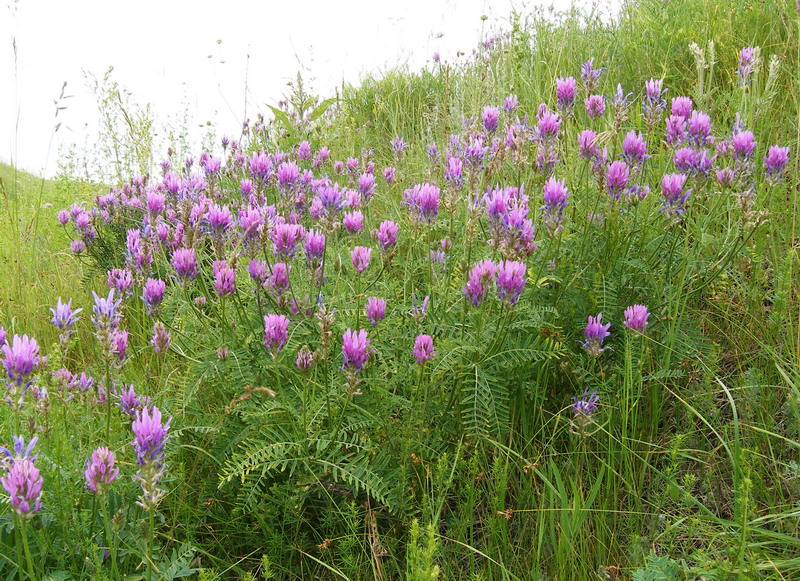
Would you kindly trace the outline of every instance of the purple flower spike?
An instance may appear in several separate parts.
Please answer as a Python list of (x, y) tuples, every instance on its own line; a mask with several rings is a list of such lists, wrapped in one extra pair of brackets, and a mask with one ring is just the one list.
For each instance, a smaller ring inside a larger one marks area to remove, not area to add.
[(352, 212), (344, 212), (343, 224), (346, 230), (351, 234), (356, 234), (363, 228), (363, 216), (362, 211), (356, 210)]
[(157, 488), (165, 472), (164, 462), (165, 456), (165, 446), (168, 439), (167, 434), (172, 418), (162, 425), (162, 415), (157, 406), (136, 411), (136, 416), (131, 426), (134, 436), (134, 440), (131, 444), (134, 448), (137, 458), (136, 462), (138, 470), (134, 478), (140, 482), (142, 493), (137, 503), (148, 511), (154, 510), (165, 493)]
[(649, 313), (646, 306), (639, 304), (635, 304), (625, 309), (624, 314), (624, 326), (629, 330), (633, 332), (644, 333), (648, 324)]
[(409, 211), (414, 219), (420, 222), (432, 222), (438, 214), (440, 195), (440, 189), (434, 185), (429, 183), (417, 184), (412, 188), (405, 190), (404, 195), (404, 203), (409, 209)]
[(767, 177), (767, 182), (771, 185), (781, 182), (784, 178), (784, 173), (789, 161), (789, 147), (783, 147), (775, 145), (769, 147), (768, 154), (763, 159)]
[(664, 199), (662, 206), (662, 212), (666, 217), (675, 218), (684, 212), (684, 203), (691, 194), (691, 190), (683, 190), (687, 177), (685, 174), (666, 174), (662, 179), (662, 195)]
[[(59, 297), (56, 307), (50, 309), (53, 316), (51, 320), (52, 324), (61, 331), (60, 338), (62, 345), (67, 343), (74, 332), (73, 326), (79, 319), (78, 314), (83, 310), (80, 308), (73, 310), (71, 307), (71, 298), (67, 303), (63, 303), (61, 297)], [(3, 340), (0, 345), (5, 342)]]
[(166, 353), (170, 349), (171, 343), (171, 339), (170, 334), (163, 322), (158, 321), (154, 324), (153, 331), (153, 336), (150, 342), (153, 347), (156, 354)]
[(372, 249), (367, 247), (355, 246), (351, 252), (351, 261), (354, 268), (358, 274), (363, 273), (369, 266)]
[(288, 340), (288, 328), (289, 320), (286, 316), (277, 314), (269, 314), (264, 316), (265, 330), (265, 334), (264, 345), (270, 352), (273, 358), (284, 348)]
[(0, 446), (0, 473), (9, 468), (14, 462), (25, 459), (34, 461), (38, 458), (38, 454), (33, 455), (33, 449), (38, 441), (38, 437), (33, 437), (26, 446), (25, 441), (23, 436), (12, 436), (13, 445), (11, 450), (4, 447)]
[(746, 87), (752, 82), (752, 76), (757, 60), (757, 50), (752, 47), (743, 47), (740, 52), (737, 74), (739, 77), (739, 86)]
[(116, 290), (119, 296), (123, 298), (128, 296), (132, 293), (133, 283), (133, 277), (131, 272), (126, 269), (113, 269), (107, 272), (107, 285), (108, 287)]
[(590, 95), (585, 102), (586, 110), (588, 115), (591, 119), (602, 117), (605, 112), (605, 98), (601, 95)]
[(584, 63), (581, 68), (581, 77), (586, 94), (590, 94), (594, 92), (598, 85), (598, 80), (605, 68), (599, 68), (597, 69), (593, 68), (593, 59), (590, 59)]
[(497, 265), (497, 269), (495, 275), (497, 287), (498, 297), (503, 301), (510, 305), (516, 304), (524, 288), (526, 281), (526, 266), (523, 262), (505, 260)]
[(470, 272), (469, 279), (463, 289), (467, 299), (474, 307), (478, 307), (487, 298), (489, 290), (489, 284), (493, 279), (498, 266), (490, 260), (477, 262)]
[(499, 109), (497, 107), (489, 106), (483, 107), (482, 118), (484, 129), (489, 133), (493, 133), (497, 129), (499, 121), (500, 113)]
[(12, 509), (23, 519), (29, 519), (41, 509), (41, 497), (43, 480), (38, 469), (30, 459), (21, 459), (14, 462), (0, 481), (9, 496)]
[(174, 267), (179, 278), (184, 282), (192, 281), (199, 273), (199, 268), (195, 251), (193, 248), (179, 248), (174, 253), (170, 264)]
[(115, 454), (106, 447), (100, 447), (93, 452), (90, 459), (87, 460), (84, 475), (86, 481), (85, 488), (96, 494), (104, 494), (108, 488), (119, 475), (119, 470), (115, 465)]
[(236, 289), (235, 284), (235, 270), (225, 261), (215, 261), (213, 264), (213, 273), (215, 278), (214, 287), (219, 297), (226, 297), (234, 294)]
[(595, 317), (589, 316), (587, 325), (584, 331), (585, 342), (582, 343), (582, 346), (590, 356), (597, 357), (608, 348), (603, 346), (604, 339), (610, 335), (609, 329), (612, 323), (602, 324), (602, 312)]
[(418, 364), (421, 365), (426, 361), (432, 359), (435, 355), (432, 336), (425, 334), (420, 334), (416, 338), (413, 352)]
[(155, 316), (160, 310), (160, 306), (163, 300), (166, 287), (166, 284), (163, 280), (148, 278), (144, 285), (142, 299), (146, 306), (148, 314)]
[[(599, 401), (597, 391), (589, 392), (587, 387), (581, 397), (574, 396), (572, 406), (574, 417), (580, 420), (591, 420), (592, 417), (597, 409)], [(588, 421), (584, 423), (588, 424)]]
[(576, 92), (577, 81), (572, 77), (568, 77), (566, 78), (556, 78), (556, 84), (557, 106), (561, 114), (565, 114), (573, 109)]
[(626, 163), (622, 161), (613, 161), (610, 165), (607, 171), (606, 180), (607, 189), (609, 197), (614, 201), (618, 201), (623, 191), (627, 186), (629, 179), (629, 170)]
[(115, 289), (111, 288), (106, 298), (98, 296), (93, 290), (94, 301), (92, 318), (92, 322), (97, 329), (103, 331), (109, 331), (118, 327), (121, 316), (118, 310), (121, 300), (114, 300)]
[(39, 347), (37, 342), (33, 337), (14, 335), (10, 345), (7, 341), (2, 347), (4, 357), (2, 361), (7, 373), (9, 380), (17, 386), (21, 386), (27, 382), (29, 377), (39, 362)]
[(373, 327), (376, 327), (378, 323), (384, 319), (386, 308), (386, 300), (376, 297), (372, 297), (367, 300), (365, 310), (366, 308), (366, 315)]
[(344, 358), (343, 369), (356, 373), (362, 370), (372, 352), (366, 329), (361, 329), (355, 332), (348, 328), (343, 335), (343, 342), (342, 349)]
[(578, 138), (579, 153), (582, 159), (586, 161), (590, 161), (596, 158), (600, 152), (596, 142), (597, 134), (592, 130), (587, 129), (580, 132)]
[(399, 228), (397, 224), (390, 220), (385, 220), (380, 225), (375, 234), (381, 247), (382, 252), (386, 253), (396, 246), (398, 236)]
[(561, 232), (563, 228), (564, 212), (569, 202), (569, 194), (565, 182), (551, 177), (544, 185), (543, 197), (544, 205), (541, 209), (543, 210), (543, 220), (547, 228), (550, 235), (554, 236)]

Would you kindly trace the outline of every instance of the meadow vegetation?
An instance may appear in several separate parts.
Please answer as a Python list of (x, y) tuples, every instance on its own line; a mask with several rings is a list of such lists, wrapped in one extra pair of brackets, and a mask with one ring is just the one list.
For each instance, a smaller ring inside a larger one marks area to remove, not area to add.
[[(328, 99), (318, 98), (298, 79), (284, 100), (201, 152), (188, 153), (184, 142), (156, 152), (148, 110), (127, 102), (125, 131), (114, 99), (98, 99), (105, 121), (96, 167), (71, 154), (59, 179), (45, 181), (4, 166), (0, 170), (0, 354), (5, 392), (0, 417), (0, 572), (6, 579), (638, 579), (790, 579), (800, 577), (800, 315), (798, 311), (797, 192), (800, 154), (800, 8), (788, 1), (630, 0), (610, 23), (593, 12), (516, 14), (463, 59), (372, 76)], [(120, 91), (107, 75), (100, 95)]]

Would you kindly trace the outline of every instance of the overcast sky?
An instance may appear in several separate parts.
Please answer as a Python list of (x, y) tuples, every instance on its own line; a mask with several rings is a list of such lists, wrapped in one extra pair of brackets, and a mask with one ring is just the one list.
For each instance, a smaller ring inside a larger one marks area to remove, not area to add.
[[(87, 75), (101, 78), (109, 66), (114, 66), (113, 79), (129, 90), (138, 103), (150, 103), (160, 119), (177, 118), (186, 109), (194, 126), (211, 120), (219, 134), (237, 134), (246, 113), (250, 117), (281, 98), (299, 69), (312, 80), (315, 93), (329, 96), (343, 81), (354, 83), (366, 72), (379, 72), (403, 63), (416, 70), (430, 62), (433, 52), (440, 52), (444, 60), (455, 60), (457, 51), (469, 53), (484, 36), (506, 26), (513, 8), (522, 11), (536, 5), (568, 7), (571, 0), (406, 0), (274, 1), (138, 0), (134, 2), (103, 0), (8, 0), (0, 19), (0, 62), (3, 82), (0, 91), (0, 160), (15, 160), (24, 170), (51, 175), (56, 171), (59, 147), (68, 142), (83, 144), (97, 118), (95, 99), (87, 85)], [(65, 81), (67, 96), (56, 120), (54, 103)], [(47, 154), (56, 121), (61, 125)]]

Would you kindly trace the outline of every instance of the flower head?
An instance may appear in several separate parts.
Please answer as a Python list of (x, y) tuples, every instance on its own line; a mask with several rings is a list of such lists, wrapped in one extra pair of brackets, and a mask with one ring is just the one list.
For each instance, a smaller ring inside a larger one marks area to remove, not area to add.
[(134, 478), (140, 482), (142, 492), (138, 504), (148, 510), (153, 510), (165, 493), (157, 488), (164, 473), (165, 446), (168, 439), (167, 433), (172, 419), (162, 424), (162, 415), (159, 409), (155, 406), (136, 411), (136, 415), (131, 427), (135, 438), (131, 444), (135, 451), (138, 470)]
[(199, 273), (199, 268), (196, 255), (194, 248), (179, 248), (173, 254), (171, 264), (175, 269), (178, 276), (181, 280), (185, 282), (193, 280)]
[(265, 332), (264, 337), (264, 345), (270, 352), (273, 358), (284, 348), (288, 340), (288, 328), (289, 320), (286, 316), (278, 314), (269, 314), (264, 316)]
[(43, 482), (40, 472), (31, 459), (25, 459), (15, 460), (4, 476), (0, 480), (4, 488), (9, 495), (12, 509), (23, 519), (29, 519), (41, 509), (41, 498)]
[(386, 252), (392, 249), (396, 245), (399, 229), (398, 225), (394, 221), (388, 220), (384, 220), (380, 225), (376, 232), (376, 236), (381, 247), (382, 252)]
[(504, 260), (498, 264), (495, 276), (497, 287), (498, 297), (510, 305), (516, 304), (524, 288), (526, 281), (526, 267), (524, 263), (517, 261)]
[(626, 308), (624, 312), (624, 326), (629, 330), (635, 332), (644, 333), (648, 323), (649, 312), (646, 306), (640, 304), (636, 304)]
[(595, 317), (589, 316), (587, 325), (584, 331), (585, 342), (582, 343), (582, 347), (593, 357), (597, 357), (608, 348), (602, 346), (606, 337), (610, 336), (609, 329), (612, 323), (602, 324), (602, 312)]
[(150, 342), (153, 347), (156, 354), (166, 353), (170, 349), (171, 343), (171, 338), (169, 332), (163, 322), (158, 321), (154, 324), (153, 331), (153, 336)]
[(85, 488), (94, 493), (103, 494), (111, 484), (119, 476), (119, 470), (115, 465), (115, 454), (107, 447), (100, 447), (93, 452), (90, 459), (87, 460), (84, 475), (86, 481)]
[(372, 297), (367, 300), (365, 310), (366, 308), (366, 315), (373, 327), (376, 327), (378, 322), (382, 321), (384, 319), (386, 310), (386, 300), (376, 297)]
[(371, 353), (370, 344), (366, 330), (362, 329), (354, 331), (348, 328), (343, 335), (343, 343), (342, 348), (344, 359), (343, 368), (355, 372), (361, 371), (366, 363)]
[(490, 260), (484, 260), (475, 264), (471, 271), (467, 282), (462, 290), (472, 305), (477, 307), (485, 300), (488, 295), (490, 283), (493, 279), (498, 266)]
[(29, 377), (39, 362), (39, 347), (35, 338), (24, 335), (14, 335), (11, 343), (6, 341), (2, 346), (2, 350), (4, 357), (2, 361), (10, 381), (20, 387), (27, 382)]
[(363, 273), (367, 268), (369, 266), (372, 249), (368, 247), (356, 246), (351, 252), (351, 261), (354, 268), (358, 274)]
[(497, 129), (500, 115), (500, 111), (497, 107), (489, 106), (483, 107), (482, 120), (484, 128), (487, 132), (492, 133)]
[(432, 359), (435, 354), (433, 344), (433, 340), (431, 336), (426, 334), (420, 334), (416, 338), (413, 352), (418, 364), (422, 365), (426, 361)]

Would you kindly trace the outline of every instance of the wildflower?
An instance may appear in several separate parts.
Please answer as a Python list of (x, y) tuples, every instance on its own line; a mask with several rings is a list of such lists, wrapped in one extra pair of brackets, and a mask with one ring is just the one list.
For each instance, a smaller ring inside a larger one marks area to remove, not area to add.
[(557, 106), (559, 111), (563, 114), (565, 114), (572, 110), (576, 94), (576, 80), (572, 77), (568, 77), (566, 78), (557, 78), (556, 81)]
[(563, 180), (557, 180), (551, 177), (545, 184), (543, 196), (544, 206), (542, 206), (543, 214), (543, 220), (551, 236), (557, 235), (563, 228), (564, 212), (569, 202), (569, 193)]
[(126, 269), (113, 269), (107, 272), (107, 284), (109, 288), (115, 289), (120, 294), (117, 296), (126, 297), (131, 294), (133, 286), (133, 280), (132, 273)]
[(349, 233), (354, 234), (358, 233), (363, 227), (363, 213), (357, 210), (352, 212), (345, 212), (343, 222), (344, 227)]
[(433, 340), (431, 336), (426, 334), (421, 334), (416, 337), (413, 352), (418, 364), (421, 365), (426, 361), (432, 359), (435, 354), (433, 344)]
[(403, 138), (399, 136), (395, 136), (390, 143), (392, 150), (395, 154), (399, 156), (403, 154), (407, 146)]
[(403, 203), (409, 208), (413, 218), (419, 221), (427, 221), (429, 223), (435, 219), (438, 213), (439, 207), (440, 189), (434, 185), (429, 183), (417, 184), (412, 188), (405, 190)]
[(589, 117), (593, 119), (604, 116), (605, 110), (605, 101), (603, 95), (590, 95), (585, 101), (586, 110)]
[(369, 347), (370, 343), (366, 330), (362, 329), (355, 332), (348, 328), (343, 335), (343, 341), (342, 350), (344, 358), (343, 368), (355, 373), (360, 372), (366, 363), (372, 351)]
[(111, 334), (110, 339), (111, 343), (108, 355), (112, 357), (116, 357), (119, 362), (122, 362), (125, 358), (128, 346), (128, 332), (125, 330), (116, 330)]
[(365, 200), (369, 201), (374, 195), (376, 188), (375, 178), (373, 174), (369, 173), (364, 173), (359, 177), (358, 184), (358, 190)]
[(74, 254), (78, 255), (86, 251), (86, 243), (82, 240), (72, 240), (70, 243), (70, 248)]
[(381, 247), (381, 250), (385, 253), (396, 246), (399, 229), (398, 225), (394, 221), (386, 220), (380, 224), (378, 229), (375, 234)]
[(417, 304), (416, 294), (412, 293), (413, 306), (409, 314), (418, 324), (425, 318), (428, 306), (429, 306), (430, 297), (426, 295), (421, 303)]
[(622, 161), (613, 161), (608, 168), (606, 178), (606, 183), (609, 197), (614, 201), (618, 201), (623, 191), (627, 187), (629, 179), (629, 171), (627, 165)]
[(587, 325), (584, 331), (585, 342), (582, 343), (582, 346), (590, 356), (597, 357), (608, 348), (603, 347), (604, 339), (610, 335), (609, 329), (612, 323), (602, 324), (602, 312), (595, 317), (589, 316)]
[(497, 129), (499, 120), (500, 112), (497, 107), (489, 106), (483, 107), (482, 120), (484, 128), (488, 133), (493, 133)]
[(507, 96), (504, 101), (504, 110), (509, 113), (514, 110), (518, 105), (519, 101), (517, 95), (512, 93)]
[(382, 321), (385, 317), (386, 305), (386, 300), (376, 297), (372, 297), (367, 300), (365, 309), (367, 318), (369, 320), (373, 327), (376, 327), (378, 322)]
[(445, 171), (445, 178), (449, 185), (456, 189), (460, 189), (463, 185), (464, 180), (463, 171), (463, 163), (461, 159), (455, 156), (448, 155), (447, 159), (448, 165)]
[(0, 326), (0, 347), (2, 347), (6, 344), (7, 340), (7, 333), (4, 327)]
[(753, 72), (757, 64), (759, 49), (752, 47), (745, 47), (741, 49), (739, 59), (737, 73), (739, 77), (739, 84), (741, 87), (745, 87), (751, 83)]
[(711, 125), (710, 116), (704, 112), (695, 110), (691, 114), (688, 120), (688, 129), (691, 140), (698, 146), (705, 146), (710, 140)]
[(31, 459), (25, 458), (15, 460), (0, 481), (9, 496), (12, 509), (23, 519), (29, 519), (41, 509), (41, 498), (43, 482), (40, 472)]
[(684, 192), (683, 188), (686, 181), (686, 174), (666, 174), (662, 179), (662, 195), (664, 199), (662, 206), (662, 213), (668, 217), (676, 217), (684, 212), (683, 206), (685, 202), (691, 194), (691, 189)]
[(108, 488), (119, 475), (119, 470), (115, 465), (115, 454), (107, 447), (100, 447), (93, 452), (90, 459), (86, 463), (84, 475), (86, 481), (85, 488), (96, 494), (104, 494)]
[(773, 185), (783, 180), (784, 171), (788, 164), (789, 160), (789, 148), (774, 145), (769, 148), (767, 155), (763, 159), (767, 177), (767, 182)]
[(358, 274), (363, 273), (369, 265), (372, 249), (367, 247), (355, 246), (351, 252), (351, 261), (354, 268)]
[(495, 278), (497, 286), (498, 297), (509, 304), (512, 305), (516, 304), (524, 288), (526, 281), (526, 267), (523, 262), (505, 260), (498, 263)]
[(624, 326), (630, 331), (635, 332), (644, 333), (648, 323), (649, 312), (645, 306), (640, 304), (636, 304), (626, 308), (624, 312), (625, 321), (624, 322)]
[(599, 401), (599, 397), (596, 390), (590, 393), (587, 386), (580, 398), (576, 396), (572, 397), (573, 402), (572, 407), (573, 413), (572, 432), (581, 435), (585, 435), (586, 428), (592, 423), (594, 414), (597, 409)]
[(152, 316), (156, 315), (159, 312), (161, 303), (162, 303), (166, 287), (166, 284), (163, 280), (148, 278), (145, 283), (143, 289), (143, 294), (141, 298), (144, 302), (148, 313)]
[(757, 144), (757, 143), (754, 139), (754, 134), (750, 131), (741, 131), (734, 134), (731, 139), (734, 153), (734, 159), (749, 159), (751, 156)]
[(395, 167), (389, 166), (384, 168), (383, 173), (384, 180), (387, 184), (391, 184), (395, 182), (397, 178), (396, 177), (396, 171)]
[(326, 239), (325, 235), (318, 231), (311, 228), (306, 234), (304, 245), (304, 250), (307, 262), (310, 266), (315, 261), (321, 261), (325, 249)]
[(265, 332), (264, 345), (270, 352), (273, 358), (284, 348), (288, 340), (288, 328), (289, 320), (285, 315), (272, 314), (264, 315)]
[(270, 237), (273, 244), (273, 249), (276, 255), (280, 257), (292, 257), (295, 253), (298, 245), (305, 235), (305, 231), (302, 225), (287, 223), (279, 223), (274, 227), (270, 233)]
[(587, 95), (594, 93), (598, 85), (597, 81), (605, 68), (593, 69), (593, 59), (591, 58), (581, 66), (581, 78), (584, 86), (584, 90)]
[(294, 161), (282, 162), (278, 167), (276, 174), (280, 188), (284, 190), (292, 188), (300, 177), (300, 169)]
[(10, 344), (6, 341), (2, 346), (2, 351), (4, 355), (2, 362), (6, 370), (9, 381), (19, 386), (28, 383), (28, 379), (35, 367), (39, 365), (40, 361), (39, 354), (39, 347), (35, 338), (26, 335), (20, 336), (15, 334)]
[(158, 321), (154, 324), (153, 331), (153, 336), (150, 342), (153, 347), (156, 354), (166, 353), (170, 349), (171, 341), (170, 335), (163, 322)]
[(50, 309), (53, 316), (51, 320), (52, 324), (61, 331), (60, 338), (61, 345), (65, 345), (74, 332), (73, 327), (79, 318), (78, 314), (83, 310), (80, 308), (73, 310), (71, 307), (71, 298), (67, 303), (63, 303), (61, 297), (59, 297), (56, 307)]
[(212, 233), (216, 235), (221, 235), (229, 230), (233, 223), (233, 218), (230, 210), (227, 205), (220, 205), (212, 203), (206, 212), (205, 219)]
[(475, 264), (470, 273), (468, 281), (462, 290), (465, 294), (467, 299), (475, 307), (479, 306), (488, 296), (489, 286), (489, 282), (493, 280), (497, 267), (495, 263), (490, 260), (484, 260)]
[(297, 157), (302, 160), (307, 160), (311, 158), (311, 144), (307, 141), (303, 141), (298, 144), (297, 149)]
[(131, 427), (135, 440), (131, 443), (134, 448), (137, 458), (136, 462), (138, 469), (134, 478), (140, 482), (142, 493), (137, 504), (149, 511), (155, 509), (165, 492), (157, 488), (166, 471), (164, 466), (165, 454), (165, 446), (168, 439), (167, 433), (172, 419), (162, 425), (162, 416), (160, 411), (156, 406), (138, 411)]
[(11, 450), (0, 445), (0, 473), (5, 472), (16, 461), (27, 459), (34, 462), (38, 457), (38, 454), (33, 454), (33, 449), (38, 441), (38, 437), (34, 436), (26, 446), (25, 441), (23, 436), (12, 436), (13, 445)]
[(622, 147), (623, 151), (623, 157), (629, 165), (640, 166), (650, 157), (647, 153), (647, 144), (644, 140), (641, 134), (634, 131), (629, 131), (623, 141)]
[(587, 161), (589, 161), (598, 156), (600, 152), (595, 142), (597, 135), (594, 131), (588, 129), (580, 132), (578, 136), (579, 153), (581, 158)]
[(193, 248), (179, 248), (173, 254), (171, 264), (175, 269), (178, 276), (182, 281), (187, 282), (193, 280), (199, 273), (199, 268), (195, 251)]
[(132, 418), (135, 418), (136, 412), (143, 409), (149, 405), (150, 401), (149, 397), (137, 395), (134, 387), (131, 383), (128, 388), (117, 391), (117, 396), (119, 400), (117, 406), (123, 414)]
[(314, 358), (314, 354), (307, 345), (301, 348), (298, 352), (295, 364), (298, 369), (302, 371), (308, 370), (312, 366)]
[(666, 107), (666, 101), (664, 97), (667, 90), (663, 88), (663, 79), (651, 79), (645, 83), (646, 93), (643, 105), (643, 115), (649, 127), (653, 127), (657, 123)]
[(665, 138), (668, 144), (674, 147), (678, 147), (686, 141), (687, 135), (686, 128), (687, 124), (686, 118), (682, 116), (673, 114), (666, 120), (666, 129)]
[(680, 96), (672, 98), (671, 115), (683, 117), (685, 119), (689, 117), (692, 111), (693, 105), (691, 98), (684, 96)]
[(291, 287), (289, 278), (290, 268), (285, 262), (279, 262), (272, 266), (272, 273), (269, 279), (264, 283), (264, 287), (279, 296)]

